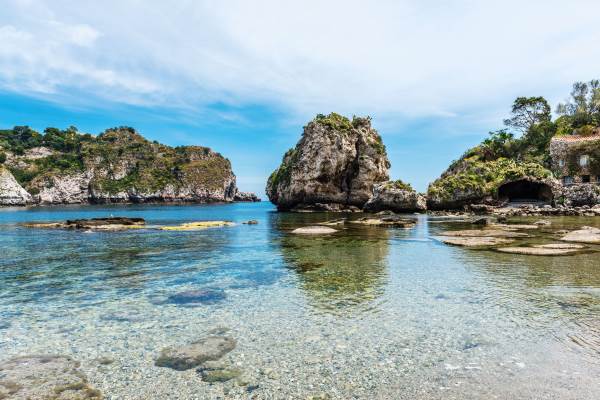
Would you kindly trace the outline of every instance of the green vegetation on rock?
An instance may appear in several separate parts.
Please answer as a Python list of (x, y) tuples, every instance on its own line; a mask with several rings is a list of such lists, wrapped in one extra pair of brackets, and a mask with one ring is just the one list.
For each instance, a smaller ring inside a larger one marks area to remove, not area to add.
[(462, 160), (454, 165), (453, 171), (446, 174), (432, 183), (429, 187), (428, 193), (431, 198), (442, 201), (451, 201), (463, 196), (473, 199), (482, 198), (489, 195), (496, 195), (499, 187), (505, 183), (525, 178), (543, 180), (552, 177), (552, 173), (540, 164), (519, 162), (515, 160), (503, 158), (485, 162), (473, 157)]
[(408, 183), (403, 182), (403, 181), (399, 179), (395, 181), (390, 181), (385, 183), (385, 187), (391, 189), (405, 190), (410, 191), (414, 191), (413, 187)]
[[(578, 82), (573, 85), (571, 99), (557, 107), (558, 119), (552, 120), (550, 104), (542, 97), (519, 97), (513, 102), (510, 118), (503, 120), (507, 128), (492, 132), (482, 143), (466, 151), (460, 159), (452, 163), (446, 172), (429, 186), (428, 193), (430, 200), (438, 202), (452, 202), (459, 203), (467, 199), (474, 200), (489, 196), (495, 196), (499, 187), (504, 183), (520, 179), (541, 180), (552, 178), (549, 146), (553, 137), (563, 135), (592, 135), (600, 124), (600, 83), (596, 79), (587, 83)], [(590, 170), (595, 174), (600, 174), (600, 149), (597, 142), (579, 144), (579, 151), (573, 151), (572, 156), (567, 162), (569, 169), (574, 171), (578, 169), (578, 154), (590, 154)]]
[[(78, 132), (74, 126), (64, 130), (53, 128), (46, 128), (43, 135), (27, 127), (16, 127), (11, 130), (0, 130), (0, 145), (5, 162), (17, 181), (29, 191), (34, 193), (39, 191), (40, 187), (50, 185), (53, 178), (90, 171), (94, 172), (89, 186), (99, 192), (113, 194), (134, 191), (142, 193), (153, 193), (165, 189), (169, 184), (175, 190), (181, 187), (200, 187), (207, 190), (223, 189), (224, 183), (232, 176), (231, 165), (227, 159), (205, 147), (191, 146), (171, 147), (147, 140), (130, 127), (120, 127), (108, 129), (96, 137)], [(7, 153), (12, 153), (17, 161), (7, 162)]]

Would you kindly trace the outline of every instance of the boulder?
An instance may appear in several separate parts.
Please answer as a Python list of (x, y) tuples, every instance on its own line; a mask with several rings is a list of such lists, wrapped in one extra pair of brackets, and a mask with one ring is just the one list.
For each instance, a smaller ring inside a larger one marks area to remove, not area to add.
[(317, 203), (326, 204), (337, 204), (362, 208), (372, 195), (374, 185), (388, 180), (388, 170), (390, 166), (382, 140), (376, 130), (371, 127), (371, 118), (356, 118), (352, 120), (333, 113), (327, 116), (319, 115), (305, 127), (302, 137), (295, 147), (284, 155), (281, 165), (269, 177), (266, 189), (269, 200), (275, 204), (279, 210), (291, 210), (300, 205), (309, 206)]
[(9, 206), (21, 206), (29, 204), (33, 202), (32, 196), (18, 183), (10, 171), (6, 168), (0, 165), (0, 205)]
[(261, 200), (255, 193), (247, 192), (242, 192), (238, 191), (235, 195), (233, 200), (237, 202), (260, 202)]
[(198, 366), (208, 361), (217, 361), (236, 347), (236, 343), (235, 339), (225, 336), (208, 336), (190, 344), (179, 347), (171, 347), (163, 349), (160, 355), (155, 362), (155, 366), (169, 368), (180, 371), (187, 370)]
[(422, 212), (427, 209), (425, 197), (414, 190), (410, 186), (400, 181), (391, 181), (374, 185), (372, 196), (363, 207), (363, 210), (369, 212), (377, 212), (387, 210), (400, 213), (405, 212)]

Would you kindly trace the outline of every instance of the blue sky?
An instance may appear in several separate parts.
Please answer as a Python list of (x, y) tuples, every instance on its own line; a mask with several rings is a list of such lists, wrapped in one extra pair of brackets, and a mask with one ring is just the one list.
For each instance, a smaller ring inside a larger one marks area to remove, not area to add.
[(82, 131), (97, 134), (109, 126), (132, 125), (145, 136), (171, 145), (194, 144), (209, 146), (231, 159), (241, 190), (253, 190), (264, 197), (264, 184), (270, 172), (277, 166), (283, 153), (298, 141), (304, 124), (318, 113), (338, 112), (347, 115), (371, 115), (385, 142), (392, 165), (391, 176), (408, 181), (421, 191), (468, 147), (477, 143), (491, 130), (500, 129), (515, 96), (545, 96), (553, 105), (566, 98), (574, 81), (598, 78), (600, 27), (596, 20), (600, 7), (598, 1), (438, 1), (284, 1), (179, 1), (168, 5), (161, 1), (132, 1), (3, 0), (0, 15), (0, 126), (29, 125), (35, 128), (76, 126)]

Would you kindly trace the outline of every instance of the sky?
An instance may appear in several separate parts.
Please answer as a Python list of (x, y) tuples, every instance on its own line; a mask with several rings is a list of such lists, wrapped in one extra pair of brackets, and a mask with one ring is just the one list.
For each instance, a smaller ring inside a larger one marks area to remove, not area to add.
[(181, 0), (174, 2), (151, 0), (68, 1), (64, 0), (0, 0), (0, 129), (25, 124), (42, 131), (47, 125), (63, 128), (73, 125), (95, 135), (112, 126), (134, 126), (144, 137), (171, 145), (197, 144), (213, 148), (231, 160), (240, 190), (254, 191), (265, 199), (264, 188), (268, 176), (278, 165), (284, 152), (299, 140), (303, 126), (318, 113), (336, 112), (349, 116), (370, 115), (387, 148), (391, 164), (391, 178), (405, 180), (421, 191), (468, 148), (480, 142), (489, 131), (500, 129), (514, 99), (519, 96), (545, 96), (553, 106), (567, 98), (572, 82), (600, 78), (600, 45), (599, 2), (595, 0), (494, 1), (474, 0), (422, 1), (292, 0)]

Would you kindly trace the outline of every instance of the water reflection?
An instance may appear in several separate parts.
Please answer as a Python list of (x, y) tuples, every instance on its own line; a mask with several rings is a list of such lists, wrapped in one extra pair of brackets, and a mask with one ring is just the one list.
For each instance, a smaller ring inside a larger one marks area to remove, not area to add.
[[(310, 222), (314, 223), (319, 216), (284, 216), (279, 218), (279, 229), (284, 231), (278, 239), (282, 254), (287, 266), (297, 273), (300, 287), (308, 296), (309, 303), (320, 311), (345, 314), (357, 311), (373, 310), (377, 304), (377, 300), (382, 296), (387, 280), (387, 258), (389, 242), (389, 230), (384, 228), (352, 227), (348, 225), (337, 227), (341, 232), (328, 236), (312, 236), (294, 235), (289, 232), (293, 227)], [(326, 216), (321, 214), (319, 219), (326, 220)]]
[[(553, 257), (514, 255), (500, 253), (490, 250), (478, 250), (460, 249), (455, 252), (457, 262), (461, 263), (483, 280), (481, 287), (487, 288), (485, 298), (488, 306), (493, 305), (504, 308), (512, 323), (527, 329), (522, 332), (549, 332), (554, 339), (566, 344), (570, 349), (581, 350), (596, 355), (600, 353), (600, 297), (600, 265), (597, 252), (591, 252), (565, 257)], [(555, 241), (556, 235), (551, 231), (524, 240), (533, 243), (546, 243)], [(561, 223), (553, 230), (566, 227), (575, 228)], [(590, 246), (588, 250), (600, 250), (598, 246)]]

